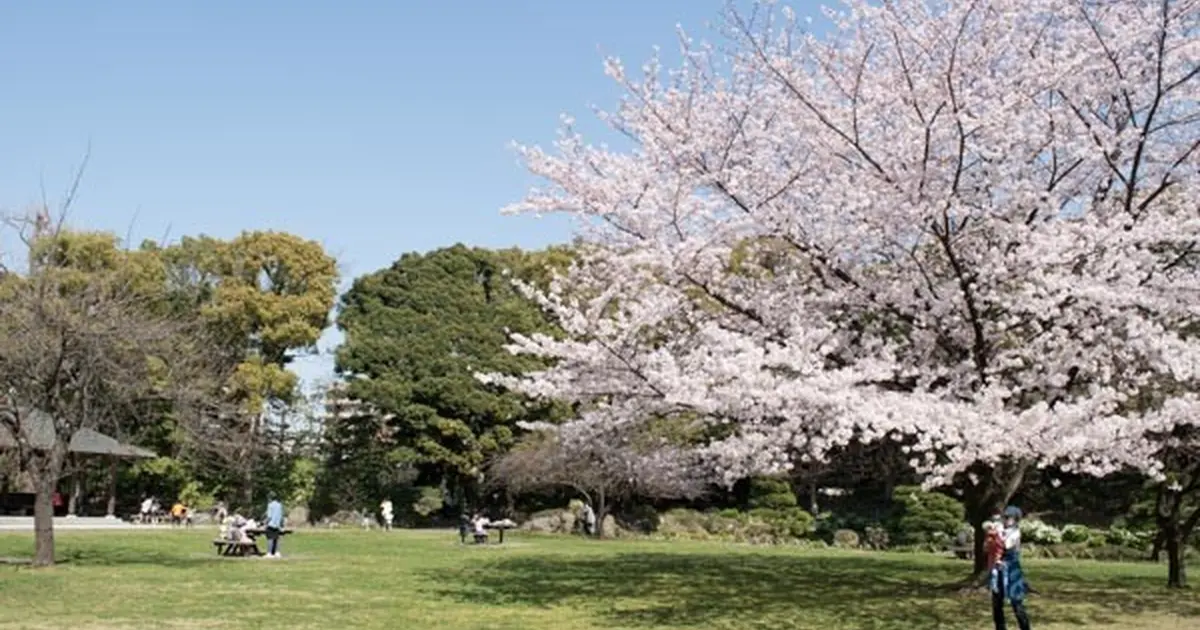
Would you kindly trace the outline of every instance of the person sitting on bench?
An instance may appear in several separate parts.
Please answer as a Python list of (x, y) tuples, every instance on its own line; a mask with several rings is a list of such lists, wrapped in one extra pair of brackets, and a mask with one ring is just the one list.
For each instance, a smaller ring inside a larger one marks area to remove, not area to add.
[(476, 544), (482, 544), (488, 542), (488, 533), (486, 528), (490, 521), (485, 517), (477, 513), (472, 521), (473, 527), (474, 539)]
[(234, 514), (229, 520), (229, 524), (227, 532), (227, 537), (230, 542), (241, 544), (254, 544), (253, 540), (249, 535), (246, 530), (254, 528), (256, 524), (253, 520), (247, 519), (239, 514)]

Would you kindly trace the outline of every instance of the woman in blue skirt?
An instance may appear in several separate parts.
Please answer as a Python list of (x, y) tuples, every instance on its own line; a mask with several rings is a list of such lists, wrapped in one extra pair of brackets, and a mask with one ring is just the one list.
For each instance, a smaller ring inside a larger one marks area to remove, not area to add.
[(1020, 550), (1021, 546), (1019, 525), (1022, 515), (1021, 510), (1014, 506), (1008, 506), (1003, 512), (1004, 526), (1002, 535), (1003, 553), (999, 561), (995, 563), (990, 572), (990, 588), (992, 595), (993, 616), (996, 630), (1007, 630), (1004, 606), (1006, 598), (1010, 603), (1020, 630), (1030, 630), (1031, 626), (1024, 603), (1028, 587), (1020, 562)]

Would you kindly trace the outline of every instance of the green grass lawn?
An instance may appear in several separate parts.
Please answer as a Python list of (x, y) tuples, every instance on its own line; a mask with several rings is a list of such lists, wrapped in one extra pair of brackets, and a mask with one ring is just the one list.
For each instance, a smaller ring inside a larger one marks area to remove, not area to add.
[[(60, 629), (65, 628), (370, 628), (539, 630), (728, 628), (733, 629), (979, 629), (991, 627), (985, 595), (962, 595), (945, 585), (963, 577), (966, 563), (929, 556), (776, 549), (679, 542), (596, 542), (570, 538), (510, 536), (504, 546), (460, 546), (454, 534), (442, 532), (346, 532), (302, 531), (285, 539), (283, 560), (217, 558), (209, 545), (214, 530), (60, 533), (60, 566), (45, 570), (0, 565), (0, 628)], [(1027, 570), (1040, 593), (1028, 602), (1035, 628), (1049, 630), (1072, 628), (1158, 630), (1200, 628), (1200, 592), (1168, 593), (1163, 566), (1031, 561)], [(0, 557), (30, 555), (33, 535), (0, 533)]]

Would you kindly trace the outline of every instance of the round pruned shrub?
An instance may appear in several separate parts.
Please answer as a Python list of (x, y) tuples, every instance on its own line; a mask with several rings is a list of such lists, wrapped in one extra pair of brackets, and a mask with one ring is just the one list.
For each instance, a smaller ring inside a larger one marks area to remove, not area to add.
[(834, 532), (834, 546), (838, 548), (849, 549), (859, 548), (860, 540), (858, 533), (853, 530), (843, 529)]
[(757, 477), (750, 481), (749, 496), (747, 506), (750, 510), (762, 509), (783, 510), (797, 507), (798, 503), (793, 488), (787, 479), (768, 477)]
[(898, 505), (892, 527), (892, 532), (896, 541), (904, 545), (942, 544), (953, 539), (958, 532), (965, 517), (965, 509), (962, 503), (952, 497), (936, 492), (929, 492), (915, 486), (904, 486), (896, 489), (893, 496)]

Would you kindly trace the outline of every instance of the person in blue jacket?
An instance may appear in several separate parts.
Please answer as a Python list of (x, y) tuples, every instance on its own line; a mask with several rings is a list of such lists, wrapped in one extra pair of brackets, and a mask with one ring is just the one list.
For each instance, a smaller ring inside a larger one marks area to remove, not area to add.
[(992, 598), (993, 617), (996, 630), (1006, 630), (1005, 601), (1010, 602), (1020, 630), (1030, 630), (1031, 626), (1024, 603), (1028, 588), (1023, 572), (1020, 560), (1021, 541), (1019, 524), (1023, 514), (1018, 507), (1010, 506), (1003, 511), (1004, 528), (1002, 532), (1003, 553), (999, 561), (992, 568), (989, 581)]
[(285, 519), (283, 507), (281, 503), (274, 494), (271, 494), (267, 510), (266, 533), (268, 541), (268, 557), (273, 558), (277, 558), (281, 557), (279, 550), (279, 540), (282, 535)]

